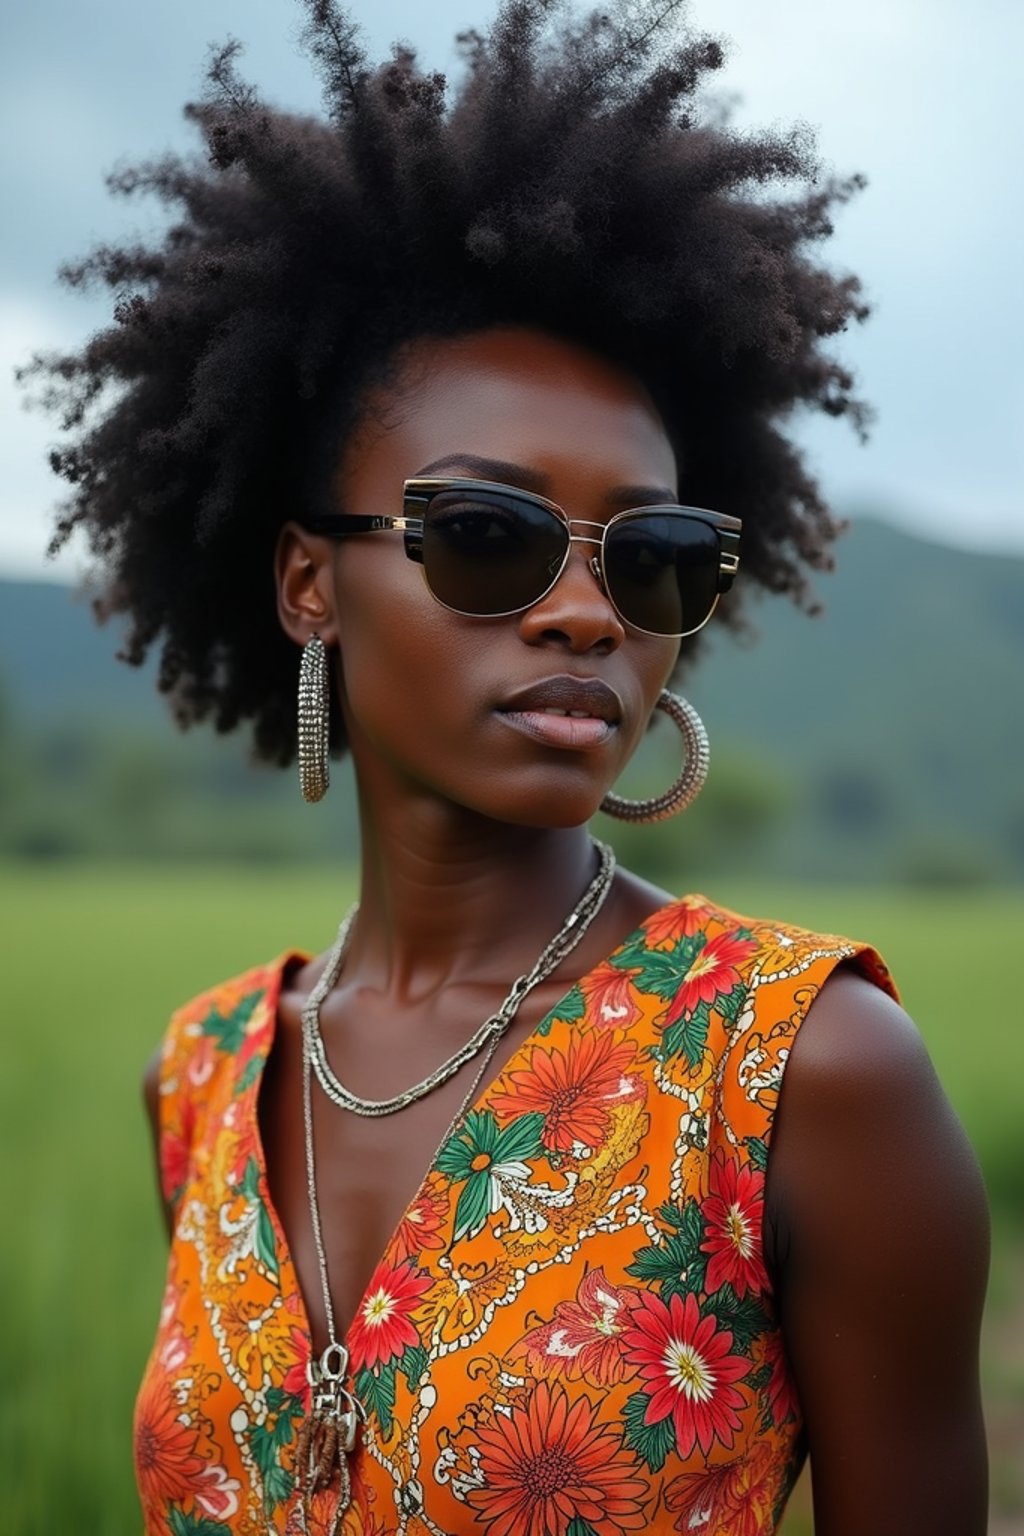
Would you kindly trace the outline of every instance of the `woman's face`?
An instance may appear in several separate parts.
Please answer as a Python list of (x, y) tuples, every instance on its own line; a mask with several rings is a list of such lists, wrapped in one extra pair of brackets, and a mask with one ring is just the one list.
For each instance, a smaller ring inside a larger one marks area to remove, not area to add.
[[(400, 532), (353, 537), (329, 547), (329, 600), (333, 621), (323, 637), (337, 646), (340, 699), (360, 780), (393, 781), (500, 821), (527, 826), (575, 826), (593, 814), (636, 747), (678, 655), (678, 641), (625, 628), (588, 565), (593, 546), (574, 544), (567, 567), (548, 595), (520, 615), (483, 619), (454, 614), (431, 597), (421, 567), (406, 557)], [(350, 514), (400, 514), (404, 480), (416, 476), (468, 476), (533, 490), (562, 506), (570, 518), (604, 523), (617, 512), (642, 502), (676, 500), (677, 465), (664, 428), (645, 391), (633, 378), (589, 352), (540, 331), (508, 326), (447, 340), (423, 339), (406, 350), (397, 380), (372, 406), (347, 450), (338, 478), (338, 509)], [(545, 712), (555, 708), (593, 712), (581, 721)]]

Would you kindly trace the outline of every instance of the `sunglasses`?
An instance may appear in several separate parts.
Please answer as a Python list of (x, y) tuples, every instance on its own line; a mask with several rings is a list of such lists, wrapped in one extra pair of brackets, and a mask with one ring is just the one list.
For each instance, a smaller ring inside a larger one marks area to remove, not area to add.
[(711, 617), (721, 594), (729, 589), (738, 569), (741, 519), (704, 509), (671, 505), (646, 506), (620, 512), (604, 523), (569, 518), (562, 508), (540, 496), (492, 482), (456, 478), (406, 480), (403, 516), (323, 515), (300, 520), (308, 531), (338, 539), (380, 531), (402, 531), (407, 557), (421, 564), (429, 591), (440, 604), (465, 617), (495, 618), (523, 612), (548, 595), (564, 571), (574, 544), (593, 546), (589, 566), (624, 624), (649, 635), (681, 638), (699, 631)]

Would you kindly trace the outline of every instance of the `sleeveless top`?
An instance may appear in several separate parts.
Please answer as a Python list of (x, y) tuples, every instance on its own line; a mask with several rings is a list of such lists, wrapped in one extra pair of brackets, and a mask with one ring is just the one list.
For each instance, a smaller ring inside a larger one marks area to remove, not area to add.
[[(517, 1050), (437, 1154), (373, 1273), (347, 1338), (355, 1389), (369, 1415), (351, 1464), (353, 1496), (340, 1528), (346, 1536), (611, 1536), (640, 1531), (762, 1536), (775, 1531), (803, 1458), (802, 1422), (762, 1251), (763, 1190), (774, 1116), (789, 1050), (802, 1020), (834, 967), (848, 960), (895, 997), (890, 977), (875, 951), (843, 939), (738, 916), (694, 895), (659, 910), (570, 991)], [(256, 1113), (261, 1075), (273, 1038), (283, 971), (301, 955), (287, 954), (201, 995), (174, 1014), (165, 1040), (160, 1095), (160, 1176), (175, 1222), (158, 1332), (135, 1408), (135, 1462), (147, 1536), (259, 1536), (303, 1530), (293, 1471), (297, 1435), (308, 1404), (309, 1335), (295, 1272), (268, 1187)], [(316, 1494), (309, 1531), (320, 1536), (332, 1530), (334, 1495)]]

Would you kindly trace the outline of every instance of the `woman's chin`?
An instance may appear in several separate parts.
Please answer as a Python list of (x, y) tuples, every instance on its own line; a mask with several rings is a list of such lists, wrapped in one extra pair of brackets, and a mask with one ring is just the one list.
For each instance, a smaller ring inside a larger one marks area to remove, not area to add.
[(583, 826), (591, 820), (600, 809), (604, 791), (596, 792), (524, 797), (501, 808), (496, 818), (510, 825), (534, 829), (565, 830)]

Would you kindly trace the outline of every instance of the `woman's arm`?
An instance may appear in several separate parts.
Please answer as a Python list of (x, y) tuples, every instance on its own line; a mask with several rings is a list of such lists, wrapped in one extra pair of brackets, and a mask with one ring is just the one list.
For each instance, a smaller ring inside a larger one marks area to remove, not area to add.
[(163, 1197), (160, 1164), (159, 1090), (163, 1047), (158, 1047), (149, 1060), (144, 1071), (142, 1087), (144, 1104), (150, 1127), (156, 1167), (157, 1187), (162, 1214), (169, 1239), (173, 1230), (173, 1219), (171, 1209)]
[(840, 971), (826, 985), (798, 1032), (785, 1076), (768, 1173), (766, 1232), (778, 1280), (784, 1335), (806, 1419), (818, 1536), (985, 1536), (987, 1471), (977, 1363), (979, 1326), (987, 1275), (989, 1230), (985, 1196), (976, 1158), (941, 1089), (916, 1028), (898, 1005), (853, 971)]

